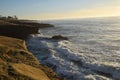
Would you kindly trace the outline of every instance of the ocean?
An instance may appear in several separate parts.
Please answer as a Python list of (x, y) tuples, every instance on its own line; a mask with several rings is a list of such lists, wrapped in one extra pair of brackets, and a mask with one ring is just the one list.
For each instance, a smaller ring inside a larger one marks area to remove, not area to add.
[[(38, 22), (42, 23), (40, 22), (52, 24), (56, 27), (40, 29), (39, 32), (41, 34), (35, 34), (28, 38), (27, 43), (28, 48), (37, 58), (40, 62), (41, 63), (53, 69), (60, 77), (64, 77), (68, 80), (120, 80), (120, 17), (108, 17), (104, 18), (91, 18), (81, 19), (61, 20), (55, 20), (41, 21)], [(66, 37), (70, 40), (56, 40), (50, 39), (50, 37), (56, 35), (61, 35)]]

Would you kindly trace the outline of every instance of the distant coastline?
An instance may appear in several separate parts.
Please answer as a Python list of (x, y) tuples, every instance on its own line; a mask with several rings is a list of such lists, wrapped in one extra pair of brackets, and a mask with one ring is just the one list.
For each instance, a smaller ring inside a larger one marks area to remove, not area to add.
[(28, 38), (27, 37), (31, 34), (38, 34), (39, 27), (40, 28), (44, 28), (53, 27), (55, 26), (50, 24), (40, 23), (34, 22), (30, 20), (0, 20), (0, 35), (5, 36), (11, 37), (15, 38), (24, 39), (24, 40)]

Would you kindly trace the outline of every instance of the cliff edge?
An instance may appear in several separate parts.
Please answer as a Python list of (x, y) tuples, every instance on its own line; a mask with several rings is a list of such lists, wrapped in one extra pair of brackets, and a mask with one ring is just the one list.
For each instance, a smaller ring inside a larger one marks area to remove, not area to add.
[(0, 80), (62, 80), (55, 75), (57, 74), (53, 72), (52, 69), (48, 68), (49, 67), (44, 66), (41, 64), (39, 62), (32, 54), (32, 53), (29, 52), (26, 47), (25, 41), (24, 41), (20, 39), (13, 38), (2, 36), (0, 36)]
[(22, 39), (26, 40), (30, 34), (38, 34), (39, 28), (43, 28), (54, 27), (53, 25), (49, 24), (41, 23), (37, 23), (37, 21), (35, 22), (36, 21), (24, 20), (0, 20), (0, 35), (2, 36), (6, 36), (16, 38)]

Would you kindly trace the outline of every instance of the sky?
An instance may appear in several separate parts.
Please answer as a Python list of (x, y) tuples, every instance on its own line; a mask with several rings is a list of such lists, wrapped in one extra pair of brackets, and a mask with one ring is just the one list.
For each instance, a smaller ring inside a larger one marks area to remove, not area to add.
[(0, 0), (0, 15), (6, 16), (11, 15), (17, 15), (19, 18), (24, 19), (60, 19), (77, 18), (82, 18), (95, 17), (99, 17), (116, 16), (120, 16), (120, 0)]

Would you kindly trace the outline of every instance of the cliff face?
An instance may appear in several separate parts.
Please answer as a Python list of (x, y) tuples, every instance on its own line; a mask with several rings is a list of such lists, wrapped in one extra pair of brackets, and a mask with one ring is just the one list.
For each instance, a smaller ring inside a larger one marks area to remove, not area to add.
[(0, 80), (60, 80), (60, 78), (58, 78), (54, 72), (49, 68), (40, 64), (36, 58), (31, 54), (33, 53), (28, 52), (25, 44), (25, 41), (18, 39), (12, 38), (1, 36), (0, 37)]
[(31, 22), (26, 20), (27, 21), (21, 21), (23, 20), (19, 21), (21, 20), (8, 21), (0, 20), (0, 35), (5, 36), (17, 38), (26, 40), (25, 39), (31, 34), (37, 34), (40, 27), (41, 28), (54, 27), (53, 25), (47, 24), (41, 24), (36, 22), (32, 22), (31, 20)]

